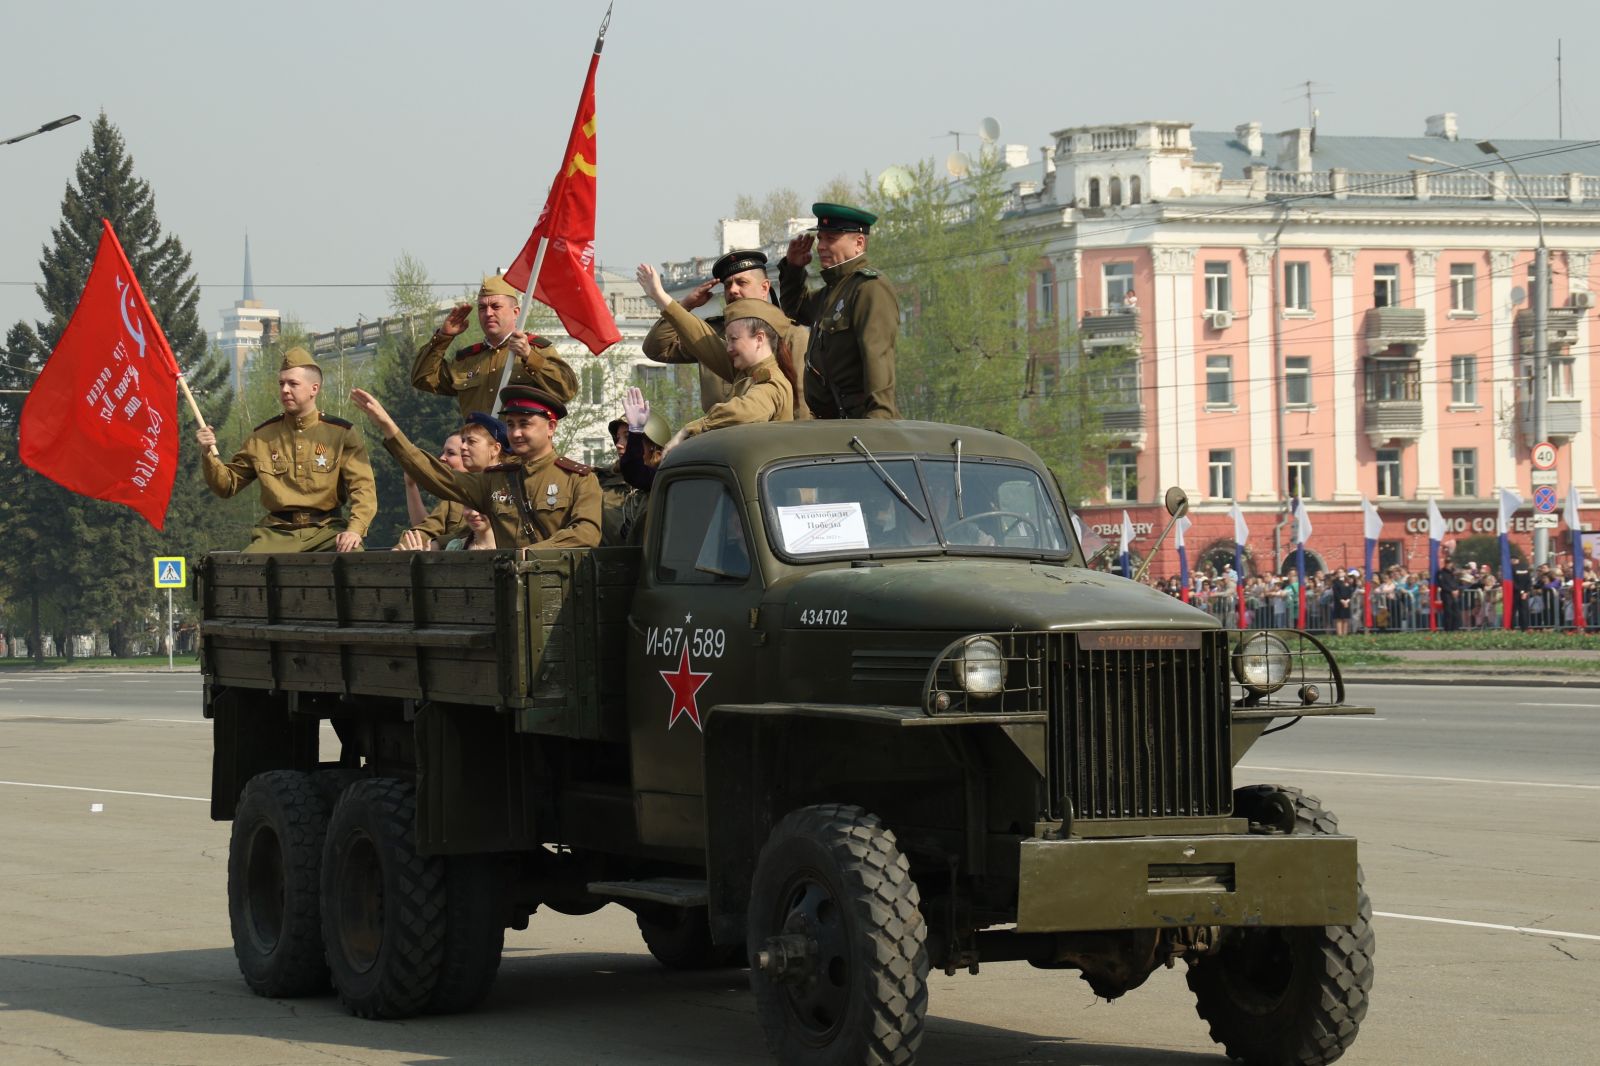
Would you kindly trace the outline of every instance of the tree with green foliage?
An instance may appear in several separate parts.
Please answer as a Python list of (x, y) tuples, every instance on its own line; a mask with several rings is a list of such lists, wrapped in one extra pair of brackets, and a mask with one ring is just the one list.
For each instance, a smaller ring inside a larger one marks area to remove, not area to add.
[(798, 193), (790, 187), (781, 187), (771, 191), (759, 201), (752, 196), (742, 194), (736, 198), (733, 208), (733, 217), (741, 219), (755, 219), (760, 221), (760, 241), (764, 245), (784, 239), (787, 234), (788, 219), (809, 214), (809, 204), (803, 204)]
[(1096, 366), (1071, 356), (1071, 337), (1054, 319), (1030, 320), (1025, 297), (1041, 259), (1042, 250), (1014, 237), (1002, 214), (1009, 191), (1003, 160), (981, 159), (972, 174), (960, 183), (951, 183), (928, 161), (909, 169), (910, 183), (889, 193), (866, 181), (859, 192), (861, 205), (879, 215), (869, 242), (868, 259), (895, 283), (904, 320), (897, 347), (897, 400), (902, 417), (968, 424), (1014, 436), (1035, 448), (1054, 470), (1069, 502), (1088, 495), (1100, 474), (1107, 437), (1099, 428)]
[[(181, 413), (179, 467), (163, 533), (155, 530), (134, 512), (122, 506), (75, 495), (30, 470), (14, 459), (22, 395), (0, 395), (0, 435), (14, 460), (0, 467), (0, 529), (11, 550), (0, 558), (0, 590), (12, 604), (29, 604), (31, 652), (41, 656), (40, 625), (51, 610), (60, 617), (67, 650), (74, 634), (105, 630), (115, 655), (121, 656), (163, 616), (152, 582), (152, 558), (158, 555), (185, 555), (192, 561), (217, 544), (223, 515), (203, 481), (192, 421)], [(203, 411), (214, 426), (226, 423), (232, 396), (228, 368), (215, 354), (198, 319), (198, 287), (190, 256), (176, 236), (162, 232), (150, 183), (137, 177), (122, 135), (102, 111), (91, 127), (91, 143), (81, 156), (62, 200), (61, 217), (39, 262), (43, 281), (35, 287), (47, 317), (31, 325), (20, 321), (7, 332), (0, 388), (27, 390), (60, 339), (83, 291), (100, 240), (102, 217), (111, 223), (148, 301)]]

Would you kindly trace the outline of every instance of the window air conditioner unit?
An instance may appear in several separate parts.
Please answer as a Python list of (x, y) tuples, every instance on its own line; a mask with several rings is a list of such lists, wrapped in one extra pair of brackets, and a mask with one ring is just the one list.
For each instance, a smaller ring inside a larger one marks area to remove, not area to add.
[(1233, 320), (1233, 311), (1222, 310), (1209, 312), (1207, 318), (1210, 329), (1221, 330), (1231, 327)]
[(1589, 309), (1595, 306), (1595, 298), (1594, 293), (1587, 291), (1575, 291), (1570, 294), (1570, 306), (1579, 309)]

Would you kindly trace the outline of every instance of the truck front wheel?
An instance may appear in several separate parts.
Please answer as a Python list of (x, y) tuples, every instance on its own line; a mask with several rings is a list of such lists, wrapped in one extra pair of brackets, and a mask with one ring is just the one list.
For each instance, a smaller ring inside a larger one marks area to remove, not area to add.
[(329, 972), (324, 957), (318, 888), (319, 873), (330, 805), (309, 773), (279, 769), (252, 777), (242, 790), (233, 820), (228, 861), (228, 901), (234, 950), (247, 985), (258, 994), (276, 999), (320, 994), (328, 989)]
[(774, 1057), (788, 1066), (856, 1066), (911, 1063), (921, 1039), (927, 1006), (928, 953), (919, 893), (893, 833), (860, 807), (829, 805), (802, 808), (787, 815), (774, 829), (761, 851), (752, 883), (747, 944), (752, 957), (751, 981), (766, 1042)]
[[(1193, 963), (1186, 978), (1196, 996), (1197, 1012), (1231, 1058), (1255, 1066), (1323, 1066), (1338, 1059), (1353, 1042), (1365, 1014), (1373, 978), (1374, 935), (1371, 926), (1371, 908), (1359, 866), (1356, 871), (1357, 919), (1351, 926), (1236, 929), (1218, 953)], [(1237, 791), (1234, 811), (1269, 830), (1307, 834), (1337, 833), (1337, 820), (1316, 798), (1290, 788), (1255, 786)]]
[(447, 904), (444, 860), (418, 855), (413, 841), (415, 789), (408, 783), (386, 777), (357, 781), (345, 790), (333, 812), (325, 844), (321, 878), (323, 936), (334, 986), (346, 1007), (360, 1017), (399, 1018), (417, 1014), (428, 1006), (439, 980), (446, 949)]

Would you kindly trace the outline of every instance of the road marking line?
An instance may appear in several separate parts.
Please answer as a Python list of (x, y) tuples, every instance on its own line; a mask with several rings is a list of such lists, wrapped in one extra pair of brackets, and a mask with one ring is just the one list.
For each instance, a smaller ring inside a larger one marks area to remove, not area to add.
[(209, 798), (134, 791), (51, 784), (32, 782), (0, 780), (0, 786), (28, 787), (55, 790), (62, 790), (106, 794), (200, 802), (209, 802)]
[(1317, 722), (1383, 722), (1389, 720), (1385, 717), (1358, 715), (1312, 715), (1304, 717), (1302, 721)]
[(1542, 702), (1517, 703), (1515, 706), (1538, 707), (1574, 708), (1585, 709), (1600, 709), (1600, 702), (1594, 703), (1564, 703)]
[(181, 719), (134, 717), (94, 716), (35, 714), (14, 715), (0, 716), (0, 721), (14, 721), (40, 720), (56, 723), (67, 721), (77, 721), (95, 723), (135, 722), (140, 723), (150, 722), (210, 725), (210, 721), (202, 719)]
[(1346, 771), (1239, 764), (1240, 769), (1258, 770), (1274, 772), (1317, 774), (1371, 778), (1489, 785), (1600, 791), (1600, 785), (1489, 779)]
[(1375, 917), (1409, 920), (1466, 927), (1505, 931), (1552, 937), (1600, 941), (1600, 935), (1546, 929), (1537, 927), (1524, 927), (1399, 913), (1374, 911)]

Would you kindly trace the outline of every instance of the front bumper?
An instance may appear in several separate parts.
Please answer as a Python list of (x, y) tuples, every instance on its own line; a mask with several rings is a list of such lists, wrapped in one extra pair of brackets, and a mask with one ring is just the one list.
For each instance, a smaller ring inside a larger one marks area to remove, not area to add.
[(1017, 932), (1068, 932), (1193, 926), (1313, 926), (1353, 924), (1357, 915), (1357, 840), (1352, 837), (1331, 834), (1310, 836), (1231, 835), (1109, 839), (1027, 840), (1021, 843)]

